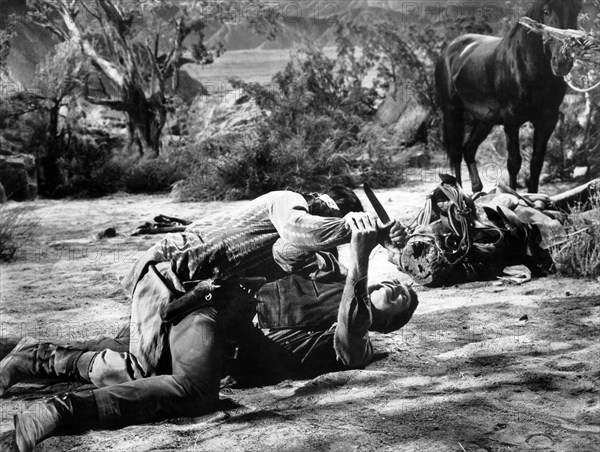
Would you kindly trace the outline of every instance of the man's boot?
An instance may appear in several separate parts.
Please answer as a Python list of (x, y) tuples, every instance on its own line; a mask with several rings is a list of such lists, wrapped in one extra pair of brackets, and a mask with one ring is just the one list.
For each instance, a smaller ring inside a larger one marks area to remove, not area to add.
[(89, 382), (88, 369), (91, 360), (95, 353), (63, 347), (48, 343), (40, 343), (30, 336), (22, 339), (12, 351), (0, 363), (0, 397), (11, 386), (29, 377), (48, 378), (57, 378), (74, 376), (83, 381)]
[(15, 441), (20, 452), (30, 452), (38, 444), (46, 438), (60, 431), (76, 431), (89, 428), (98, 423), (98, 411), (94, 396), (91, 391), (80, 393), (68, 393), (62, 396), (54, 397), (45, 402), (36, 403), (23, 412), (14, 416), (15, 432)]

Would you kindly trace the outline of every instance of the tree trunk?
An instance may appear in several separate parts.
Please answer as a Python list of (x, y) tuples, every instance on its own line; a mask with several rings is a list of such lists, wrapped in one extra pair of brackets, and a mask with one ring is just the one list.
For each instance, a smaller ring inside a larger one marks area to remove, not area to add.
[(60, 105), (61, 101), (54, 101), (49, 110), (49, 120), (47, 132), (46, 151), (40, 162), (44, 178), (43, 187), (41, 191), (48, 196), (52, 196), (62, 181), (58, 161), (60, 156), (58, 124)]
[(159, 156), (162, 130), (166, 121), (166, 112), (164, 96), (160, 93), (152, 95), (148, 100), (142, 90), (135, 86), (131, 86), (125, 103), (126, 111), (129, 121), (130, 145), (137, 145), (141, 156), (148, 158), (155, 158)]

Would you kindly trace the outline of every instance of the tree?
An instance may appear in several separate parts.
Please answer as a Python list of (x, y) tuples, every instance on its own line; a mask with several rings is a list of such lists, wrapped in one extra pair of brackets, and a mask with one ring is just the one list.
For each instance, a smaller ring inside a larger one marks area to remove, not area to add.
[(433, 71), (436, 63), (451, 40), (463, 33), (479, 33), (488, 34), (492, 31), (485, 19), (477, 21), (473, 18), (465, 18), (460, 20), (441, 24), (425, 23), (401, 25), (388, 19), (377, 19), (369, 21), (343, 23), (339, 26), (337, 44), (341, 54), (345, 55), (354, 49), (354, 42), (358, 39), (363, 55), (363, 60), (373, 67), (377, 68), (377, 87), (394, 92), (402, 84), (408, 82), (412, 84), (412, 93), (416, 95), (421, 103), (434, 110), (436, 105)]
[(65, 42), (57, 45), (54, 53), (46, 57), (37, 67), (34, 88), (29, 95), (36, 98), (40, 110), (46, 112), (48, 116), (45, 149), (39, 163), (43, 171), (44, 183), (44, 192), (51, 194), (61, 182), (60, 169), (58, 163), (63, 145), (62, 137), (64, 132), (59, 129), (59, 116), (60, 110), (68, 96), (82, 89), (82, 80), (85, 73), (89, 71), (85, 64), (77, 47), (71, 42)]
[(81, 57), (79, 49), (70, 42), (57, 44), (53, 53), (47, 56), (37, 67), (33, 83), (27, 89), (11, 93), (4, 98), (0, 106), (0, 121), (3, 137), (19, 148), (25, 149), (29, 153), (35, 154), (43, 183), (41, 190), (47, 194), (51, 194), (61, 182), (58, 161), (63, 149), (62, 131), (59, 125), (59, 113), (69, 96), (81, 88), (81, 74), (85, 72), (85, 64)]
[[(186, 63), (192, 62), (210, 64), (222, 49), (210, 49), (205, 46), (203, 30), (210, 22), (230, 20), (234, 12), (234, 4), (224, 2), (216, 4), (206, 0), (187, 2), (172, 0), (92, 0), (28, 0), (31, 10), (30, 19), (48, 29), (62, 40), (76, 44), (98, 74), (112, 85), (106, 92), (111, 96), (87, 96), (89, 101), (126, 113), (131, 146), (136, 146), (142, 156), (155, 157), (159, 154), (161, 133), (166, 120), (170, 101), (177, 92), (180, 68)], [(198, 38), (190, 58), (185, 55), (184, 40), (194, 35)], [(241, 3), (259, 3), (253, 0)]]

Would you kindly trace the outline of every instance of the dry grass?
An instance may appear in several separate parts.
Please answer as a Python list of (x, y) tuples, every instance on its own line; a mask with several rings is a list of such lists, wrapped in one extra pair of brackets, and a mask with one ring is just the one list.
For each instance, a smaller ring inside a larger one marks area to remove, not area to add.
[(592, 208), (585, 212), (580, 208), (575, 208), (569, 216), (566, 225), (569, 236), (568, 242), (553, 250), (552, 255), (558, 272), (564, 275), (588, 278), (595, 278), (600, 276), (600, 195), (591, 200)]
[(13, 260), (20, 246), (32, 237), (38, 224), (37, 220), (33, 219), (29, 208), (21, 205), (15, 206), (11, 206), (4, 204), (0, 206), (0, 261), (9, 262)]

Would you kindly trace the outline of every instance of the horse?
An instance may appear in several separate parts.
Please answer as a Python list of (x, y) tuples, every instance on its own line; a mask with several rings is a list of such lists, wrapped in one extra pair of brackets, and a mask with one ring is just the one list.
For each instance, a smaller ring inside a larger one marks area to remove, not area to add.
[[(461, 184), (461, 161), (463, 157), (468, 167), (473, 192), (481, 191), (483, 187), (475, 160), (477, 149), (495, 125), (503, 125), (507, 141), (508, 160), (507, 165), (511, 188), (517, 189), (517, 177), (522, 161), (520, 152), (519, 135), (520, 126), (530, 121), (534, 128), (534, 138), (530, 169), (530, 176), (527, 186), (529, 192), (536, 194), (547, 145), (559, 118), (559, 109), (567, 89), (564, 78), (573, 67), (573, 56), (562, 51), (562, 43), (555, 40), (545, 42), (540, 34), (532, 32), (518, 22), (504, 38), (473, 34), (466, 34), (458, 37), (448, 45), (435, 67), (436, 96), (443, 115), (443, 141), (457, 180)], [(537, 0), (524, 15), (543, 24), (562, 29), (577, 29), (582, 0)], [(465, 142), (465, 126), (471, 122), (472, 128)]]

